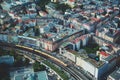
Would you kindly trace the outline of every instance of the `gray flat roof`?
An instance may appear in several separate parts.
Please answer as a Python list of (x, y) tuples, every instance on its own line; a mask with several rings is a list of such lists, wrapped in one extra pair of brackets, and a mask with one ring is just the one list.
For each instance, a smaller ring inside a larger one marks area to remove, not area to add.
[(115, 80), (119, 80), (120, 78), (120, 68), (116, 70), (110, 74), (110, 77), (114, 78)]
[(38, 80), (48, 80), (48, 77), (46, 71), (42, 71), (37, 73), (38, 77)]

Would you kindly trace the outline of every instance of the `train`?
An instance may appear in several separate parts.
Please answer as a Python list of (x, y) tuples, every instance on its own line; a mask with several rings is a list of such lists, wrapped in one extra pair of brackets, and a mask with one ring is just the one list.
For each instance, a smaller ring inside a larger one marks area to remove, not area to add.
[(47, 57), (52, 59), (53, 60), (57, 62), (63, 66), (66, 67), (67, 65), (67, 64), (60, 60), (46, 53), (39, 50), (28, 47), (19, 45), (16, 45), (16, 47), (26, 49), (33, 51), (34, 49), (34, 51)]

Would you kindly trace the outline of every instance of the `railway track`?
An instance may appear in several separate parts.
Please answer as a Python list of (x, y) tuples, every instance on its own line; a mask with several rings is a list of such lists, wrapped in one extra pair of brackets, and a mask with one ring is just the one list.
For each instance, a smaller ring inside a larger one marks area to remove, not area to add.
[(0, 43), (0, 46), (4, 47), (8, 47), (18, 49), (25, 51), (27, 51), (38, 55), (39, 56), (40, 56), (48, 60), (57, 65), (63, 69), (67, 72), (76, 80), (82, 80), (79, 76), (78, 74), (73, 71), (68, 67), (66, 66), (68, 65), (58, 59), (46, 53), (42, 52), (38, 50), (33, 49), (28, 47), (22, 46), (18, 45), (20, 46), (16, 45), (14, 45), (10, 43)]

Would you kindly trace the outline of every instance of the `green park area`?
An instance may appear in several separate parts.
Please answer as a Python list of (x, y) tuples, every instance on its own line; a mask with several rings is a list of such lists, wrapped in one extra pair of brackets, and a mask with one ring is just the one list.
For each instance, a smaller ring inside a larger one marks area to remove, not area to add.
[(60, 75), (63, 79), (64, 80), (69, 80), (68, 75), (62, 70), (61, 70), (57, 67), (51, 63), (47, 61), (44, 61), (44, 63), (52, 69), (57, 73), (59, 74), (57, 75)]
[(43, 10), (45, 10), (45, 5), (46, 5), (52, 0), (37, 0), (37, 5)]
[(65, 12), (67, 9), (71, 9), (71, 7), (67, 4), (61, 3), (63, 4), (59, 3), (54, 3), (55, 5), (55, 9), (59, 11)]
[[(58, 10), (64, 12), (68, 9), (71, 9), (71, 7), (67, 4), (57, 2), (52, 4), (56, 5), (54, 6), (56, 10)], [(46, 5), (52, 1), (50, 0), (38, 0), (37, 4), (43, 11), (47, 10), (45, 8), (45, 4)]]
[(87, 53), (96, 53), (97, 50), (99, 50), (99, 45), (94, 43), (88, 45), (82, 48), (85, 49)]
[[(0, 49), (0, 53), (3, 53), (1, 54), (0, 55), (0, 56), (7, 55), (15, 56), (14, 57), (15, 60), (14, 65), (10, 66), (5, 64), (0, 65), (0, 71), (1, 75), (4, 71), (5, 74), (1, 76), (0, 74), (0, 80), (10, 80), (9, 77), (9, 70), (11, 66), (11, 68), (15, 67), (19, 67), (28, 66), (29, 64), (29, 59), (24, 58), (23, 55), (21, 55), (17, 54), (17, 51), (15, 50), (3, 50), (1, 47)], [(69, 79), (67, 74), (62, 70), (58, 67), (57, 67), (53, 64), (49, 63), (51, 62), (45, 61), (43, 63), (50, 67), (52, 69), (57, 73), (59, 74), (57, 75), (60, 75), (63, 79), (64, 80), (68, 80)], [(47, 69), (46, 68), (43, 64), (40, 64), (40, 63), (36, 61), (37, 62), (33, 63), (33, 68), (35, 72), (39, 71), (43, 71)]]
[(46, 67), (38, 62), (35, 62), (33, 65), (34, 70), (35, 72), (42, 71), (46, 70)]

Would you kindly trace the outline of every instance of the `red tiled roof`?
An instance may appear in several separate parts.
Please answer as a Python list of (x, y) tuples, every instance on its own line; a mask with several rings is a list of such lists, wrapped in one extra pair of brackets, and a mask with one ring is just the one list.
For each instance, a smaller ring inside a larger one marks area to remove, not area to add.
[(32, 20), (30, 21), (35, 22), (37, 20)]
[(80, 40), (84, 40), (85, 39), (87, 35), (83, 35), (83, 36), (78, 37), (74, 40), (72, 41), (75, 43), (79, 42)]
[(10, 14), (14, 14), (14, 12), (9, 12)]
[(109, 56), (109, 54), (105, 53), (107, 52), (101, 51), (100, 54), (104, 56)]
[(75, 2), (75, 0), (68, 0), (71, 2)]
[(99, 9), (99, 10), (97, 11), (101, 13), (105, 11), (101, 9)]
[(22, 22), (22, 19), (18, 19), (18, 22)]
[(101, 20), (97, 18), (93, 18), (92, 16), (91, 20), (95, 21), (99, 21)]

